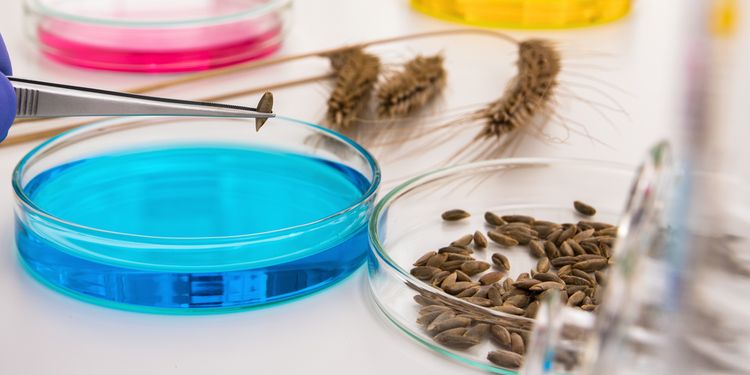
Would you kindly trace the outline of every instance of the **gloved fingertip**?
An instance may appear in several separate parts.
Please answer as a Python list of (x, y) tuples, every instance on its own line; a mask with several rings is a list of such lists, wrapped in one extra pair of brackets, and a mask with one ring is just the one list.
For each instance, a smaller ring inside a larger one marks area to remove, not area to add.
[(8, 51), (1, 34), (0, 36), (0, 72), (8, 76), (12, 75), (12, 66)]
[(17, 100), (15, 92), (9, 80), (4, 76), (0, 76), (0, 141), (2, 141), (6, 136), (10, 127), (15, 120), (17, 108), (16, 107)]

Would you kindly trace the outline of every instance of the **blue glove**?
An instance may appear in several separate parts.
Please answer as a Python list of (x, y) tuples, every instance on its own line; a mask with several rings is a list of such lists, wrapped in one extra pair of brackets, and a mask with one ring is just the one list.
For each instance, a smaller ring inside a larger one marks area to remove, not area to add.
[(17, 101), (14, 89), (6, 76), (12, 75), (12, 69), (10, 59), (8, 53), (1, 35), (0, 36), (0, 74), (0, 101), (0, 143), (7, 135), (8, 131), (16, 116), (16, 105)]

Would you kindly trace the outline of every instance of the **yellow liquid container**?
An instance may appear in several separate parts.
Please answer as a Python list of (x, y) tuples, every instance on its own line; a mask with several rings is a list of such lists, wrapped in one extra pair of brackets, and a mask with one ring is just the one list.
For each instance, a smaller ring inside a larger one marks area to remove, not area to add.
[(520, 28), (569, 28), (586, 26), (613, 21), (627, 14), (631, 6), (631, 0), (410, 0), (413, 7), (418, 10), (431, 16), (445, 20), (487, 27)]

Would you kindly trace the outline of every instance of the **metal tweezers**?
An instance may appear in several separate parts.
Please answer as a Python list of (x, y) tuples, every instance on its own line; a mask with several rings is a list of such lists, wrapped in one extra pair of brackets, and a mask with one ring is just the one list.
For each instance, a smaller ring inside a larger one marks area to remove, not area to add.
[(25, 79), (13, 77), (8, 77), (15, 90), (17, 98), (17, 118), (32, 118), (78, 116), (190, 116), (256, 118), (256, 128), (260, 128), (267, 119), (276, 116), (272, 111), (273, 100), (270, 93), (266, 93), (261, 99), (256, 108), (224, 104), (173, 99), (118, 92)]

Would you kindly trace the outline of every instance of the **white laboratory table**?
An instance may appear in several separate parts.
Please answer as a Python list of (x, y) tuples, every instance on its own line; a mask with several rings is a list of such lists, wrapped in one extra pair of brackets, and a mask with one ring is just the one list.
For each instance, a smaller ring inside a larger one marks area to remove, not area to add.
[[(80, 302), (49, 290), (29, 277), (18, 264), (13, 236), (13, 195), (10, 183), (12, 170), (20, 158), (33, 147), (33, 143), (0, 148), (0, 375), (93, 374), (123, 375), (128, 374), (265, 374), (455, 374), (474, 370), (435, 354), (411, 341), (379, 314), (369, 296), (364, 267), (339, 284), (319, 294), (292, 303), (226, 315), (192, 316), (150, 315), (113, 310)], [(639, 1), (628, 18), (602, 27), (561, 32), (511, 33), (518, 38), (532, 36), (555, 37), (572, 66), (594, 78), (591, 82), (612, 96), (627, 110), (628, 116), (610, 115), (610, 122), (591, 112), (568, 111), (567, 118), (586, 125), (598, 142), (574, 133), (562, 143), (551, 144), (530, 140), (519, 147), (515, 155), (599, 159), (636, 164), (650, 145), (671, 133), (670, 124), (675, 124), (674, 85), (680, 74), (676, 54), (667, 53), (680, 17), (672, 8), (679, 5), (679, 0)], [(292, 25), (282, 55), (418, 31), (456, 27), (411, 11), (406, 0), (295, 0)], [(165, 79), (161, 76), (88, 71), (72, 68), (45, 60), (23, 34), (22, 0), (3, 0), (0, 6), (0, 29), (13, 58), (15, 72), (18, 76), (115, 89), (122, 89)], [(325, 99), (325, 85), (277, 92), (277, 112), (314, 121), (321, 117)], [(467, 46), (464, 40), (444, 39), (438, 47), (446, 53), (462, 48), (463, 58), (481, 60), (485, 50)], [(280, 80), (306, 69), (289, 67), (250, 73), (245, 78), (259, 83), (270, 76)], [(195, 99), (217, 87), (203, 84), (166, 94)], [(399, 162), (382, 163), (386, 176), (408, 175), (413, 171), (399, 172)], [(610, 57), (604, 65), (586, 64), (597, 51)], [(446, 102), (467, 94), (449, 86)], [(512, 60), (500, 63), (508, 73), (512, 71)], [(453, 68), (451, 75), (477, 74)], [(495, 87), (499, 95), (503, 82)]]

